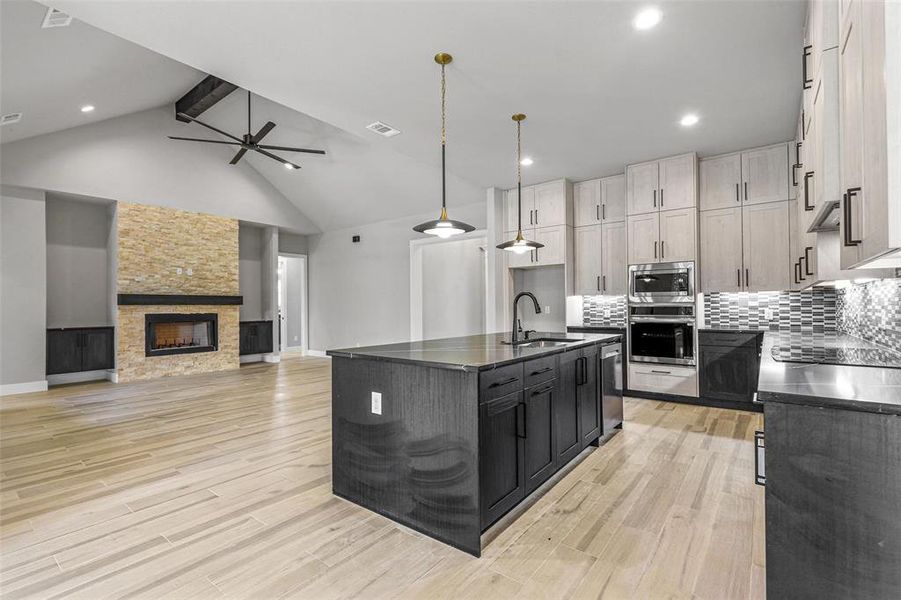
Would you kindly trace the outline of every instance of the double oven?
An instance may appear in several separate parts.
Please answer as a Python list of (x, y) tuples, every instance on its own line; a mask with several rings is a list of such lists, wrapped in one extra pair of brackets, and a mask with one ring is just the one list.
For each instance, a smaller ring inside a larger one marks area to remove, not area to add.
[(693, 262), (674, 262), (636, 265), (629, 266), (629, 310), (627, 335), (630, 361), (691, 366), (696, 365), (695, 273)]

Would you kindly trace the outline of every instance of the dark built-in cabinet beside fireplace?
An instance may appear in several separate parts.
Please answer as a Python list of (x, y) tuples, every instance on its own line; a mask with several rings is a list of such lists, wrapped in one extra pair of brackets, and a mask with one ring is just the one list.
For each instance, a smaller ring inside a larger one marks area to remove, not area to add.
[(240, 355), (261, 354), (269, 353), (273, 352), (273, 321), (269, 320), (262, 320), (258, 321), (241, 321), (239, 325), (239, 339)]
[(114, 327), (61, 328), (47, 329), (46, 373), (49, 375), (110, 369), (115, 367), (114, 348)]

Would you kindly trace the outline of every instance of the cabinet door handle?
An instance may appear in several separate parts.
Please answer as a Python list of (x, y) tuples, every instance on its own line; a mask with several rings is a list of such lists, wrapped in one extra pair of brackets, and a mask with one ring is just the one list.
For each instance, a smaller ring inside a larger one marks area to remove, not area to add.
[(740, 187), (738, 182), (736, 182), (735, 187), (735, 198), (736, 202), (740, 202)]
[(857, 195), (861, 191), (861, 187), (855, 187), (853, 188), (849, 188), (844, 196), (845, 202), (845, 206), (844, 215), (845, 219), (844, 228), (844, 239), (845, 246), (858, 246), (863, 240), (855, 239), (853, 237), (852, 218), (852, 198)]
[(658, 243), (656, 240), (654, 243), (654, 258), (657, 259), (657, 247)]
[(791, 169), (792, 173), (792, 186), (795, 187), (798, 185), (796, 173), (797, 169), (800, 166), (797, 164), (793, 164)]
[(660, 374), (667, 374), (667, 375), (671, 374), (671, 371), (659, 370), (653, 370), (652, 368), (651, 372), (653, 373)]
[(802, 130), (802, 142), (807, 140), (806, 139), (806, 113), (804, 108), (802, 108), (802, 118), (801, 123), (802, 127), (801, 132)]
[(530, 375), (531, 376), (539, 375), (553, 370), (553, 367), (547, 367), (534, 371), (531, 372)]
[(606, 220), (606, 204), (602, 204), (601, 206), (602, 214), (602, 220)]
[(533, 213), (534, 211), (530, 209), (529, 214), (529, 219), (530, 225), (533, 224), (534, 224), (533, 219)]
[(665, 258), (665, 241), (662, 240), (660, 243), (661, 251), (661, 258)]
[(516, 434), (518, 438), (527, 438), (527, 415), (525, 403), (521, 402), (517, 404), (516, 411)]
[(551, 384), (534, 390), (530, 394), (530, 396), (535, 396), (543, 394), (553, 390), (556, 384)]
[(800, 278), (799, 276), (800, 281), (805, 281), (806, 279), (803, 274), (807, 269), (803, 267), (802, 263), (803, 263), (804, 259), (803, 255), (802, 257), (800, 257), (798, 262), (799, 268)]
[(800, 261), (799, 261), (795, 263), (794, 264), (794, 270), (795, 284), (800, 284), (800, 279), (799, 281), (800, 273)]
[(512, 377), (504, 380), (491, 383), (488, 387), (489, 389), (494, 388), (501, 387), (515, 382), (520, 379), (517, 377)]
[(606, 275), (603, 275), (602, 278), (602, 291), (606, 291)]
[(812, 44), (804, 47), (803, 51), (802, 60), (802, 67), (803, 89), (810, 89), (812, 86), (813, 80), (808, 78), (808, 70), (807, 68), (808, 58), (811, 54)]
[[(802, 146), (802, 142), (796, 142), (795, 147), (796, 145), (796, 157), (795, 166), (799, 168), (802, 166), (800, 155), (800, 150)], [(802, 138), (803, 136), (803, 129), (804, 125), (802, 120)]]
[(810, 186), (808, 182), (814, 175), (814, 171), (810, 171), (805, 173), (804, 178), (804, 211), (813, 211), (815, 207), (809, 204), (809, 192)]
[[(539, 250), (537, 247), (534, 252), (535, 252), (535, 261), (536, 263), (539, 262)], [(537, 223), (537, 218), (536, 221)]]
[(749, 286), (749, 268), (746, 268), (745, 271), (745, 285), (747, 289)]
[(534, 212), (535, 214), (535, 223), (536, 225), (539, 224), (539, 213), (537, 207)]
[(662, 188), (660, 188), (660, 207), (662, 208), (664, 205), (664, 189)]
[(805, 269), (805, 274), (810, 276), (814, 273), (809, 271), (809, 266), (810, 262), (809, 253), (813, 248), (809, 246), (806, 246), (804, 251)]
[(600, 216), (599, 212), (600, 210), (600, 206), (598, 205), (596, 205), (596, 220), (600, 220)]
[(599, 274), (597, 277), (597, 290), (600, 291), (601, 291), (601, 277)]
[(747, 201), (748, 199), (748, 183), (746, 180), (744, 183), (744, 200)]
[(655, 209), (657, 206), (657, 189), (653, 190), (653, 205)]
[(737, 280), (737, 285), (740, 289), (741, 285), (741, 281), (740, 268), (736, 270)]

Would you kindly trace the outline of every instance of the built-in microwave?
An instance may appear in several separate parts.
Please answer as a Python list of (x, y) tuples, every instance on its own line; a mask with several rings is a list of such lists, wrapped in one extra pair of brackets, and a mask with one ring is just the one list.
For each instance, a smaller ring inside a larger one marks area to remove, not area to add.
[(642, 264), (629, 266), (629, 302), (633, 304), (652, 303), (695, 303), (695, 287), (694, 262), (671, 262), (667, 263)]

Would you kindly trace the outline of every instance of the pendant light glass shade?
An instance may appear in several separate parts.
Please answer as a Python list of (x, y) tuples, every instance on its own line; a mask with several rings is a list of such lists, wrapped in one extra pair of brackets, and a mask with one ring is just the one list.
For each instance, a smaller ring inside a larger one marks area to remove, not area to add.
[(544, 245), (538, 242), (525, 239), (522, 232), (522, 215), (521, 174), (521, 122), (527, 117), (523, 113), (513, 114), (512, 118), (516, 123), (516, 132), (517, 146), (516, 153), (517, 175), (517, 186), (518, 204), (517, 208), (518, 218), (518, 227), (516, 236), (513, 240), (507, 241), (497, 245), (496, 248), (512, 252), (518, 254), (523, 254), (544, 247)]
[(448, 238), (452, 236), (474, 231), (475, 227), (461, 221), (452, 220), (448, 218), (446, 205), (446, 87), (445, 68), (453, 59), (451, 55), (446, 53), (435, 54), (434, 60), (441, 66), (441, 132), (442, 206), (440, 215), (438, 219), (419, 224), (413, 228), (414, 231), (444, 238)]

